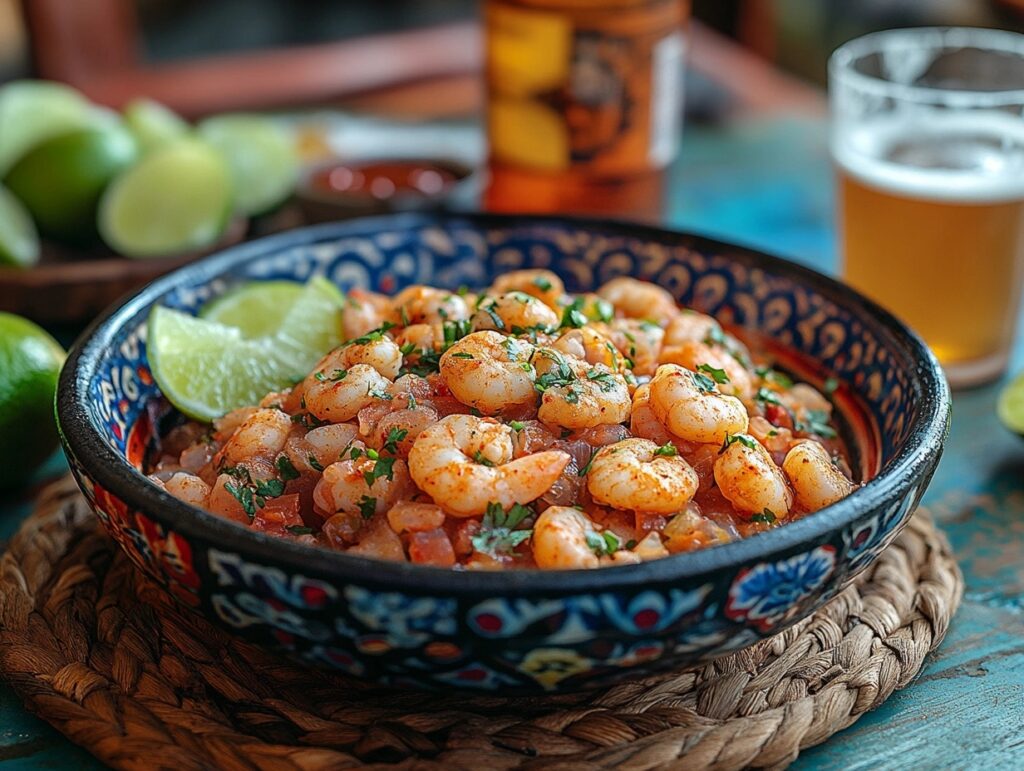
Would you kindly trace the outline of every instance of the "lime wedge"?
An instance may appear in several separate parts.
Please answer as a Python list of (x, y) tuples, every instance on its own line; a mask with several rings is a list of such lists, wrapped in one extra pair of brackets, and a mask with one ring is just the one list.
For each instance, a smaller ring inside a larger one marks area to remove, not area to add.
[(28, 208), (40, 231), (45, 235), (75, 244), (87, 245), (97, 241), (96, 218), (100, 199), (111, 180), (131, 165), (137, 157), (135, 140), (119, 123), (108, 123), (105, 128), (77, 129), (43, 141), (24, 154), (9, 171), (5, 183), (10, 191)]
[(1024, 435), (1024, 372), (1014, 378), (1000, 393), (997, 404), (997, 413), (1003, 424), (1013, 432)]
[(137, 141), (142, 154), (146, 154), (188, 134), (190, 130), (189, 124), (176, 113), (158, 102), (148, 99), (137, 99), (128, 104), (124, 110), (124, 122)]
[[(305, 375), (326, 352), (338, 345), (339, 291), (325, 279), (314, 279), (300, 289), (276, 331), (263, 337), (247, 338), (239, 327), (157, 306), (151, 312), (148, 324), (148, 343), (149, 359), (154, 378), (167, 398), (184, 413), (199, 420), (209, 421), (239, 407), (258, 403), (266, 393), (289, 386)], [(260, 293), (258, 282), (236, 290), (233, 294)], [(268, 312), (254, 304), (233, 300), (237, 308), (247, 303), (253, 312)]]
[(20, 267), (27, 267), (36, 263), (39, 259), (40, 249), (39, 237), (29, 213), (19, 200), (4, 188), (0, 186), (0, 265), (12, 265)]
[(73, 88), (59, 83), (33, 80), (11, 81), (0, 88), (0, 178), (27, 151), (40, 142), (71, 130), (91, 126), (94, 120), (94, 108), (86, 98)]
[(116, 178), (103, 195), (99, 211), (99, 230), (106, 243), (121, 254), (132, 257), (158, 257), (196, 250), (213, 245), (223, 232), (231, 212), (232, 186), (228, 170), (220, 154), (206, 143), (189, 138), (173, 141), (154, 151)]
[(289, 281), (261, 281), (245, 284), (212, 300), (201, 309), (199, 314), (201, 318), (238, 328), (244, 337), (249, 339), (272, 335), (280, 328), (285, 317), (304, 289), (301, 283)]
[(204, 120), (197, 127), (199, 135), (222, 152), (227, 160), (235, 187), (235, 212), (244, 216), (259, 215), (273, 209), (291, 195), (298, 175), (298, 161), (295, 146), (289, 134), (280, 126), (268, 118), (247, 114), (220, 115)]

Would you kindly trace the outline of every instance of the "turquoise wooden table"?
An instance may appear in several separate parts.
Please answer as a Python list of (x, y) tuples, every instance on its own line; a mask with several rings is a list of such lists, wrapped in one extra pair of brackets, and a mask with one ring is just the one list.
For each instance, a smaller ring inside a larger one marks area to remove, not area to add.
[[(998, 384), (955, 395), (952, 431), (944, 458), (925, 500), (949, 535), (968, 581), (964, 602), (945, 641), (916, 682), (828, 742), (801, 755), (794, 769), (1024, 768), (1024, 442), (1001, 427), (993, 413)], [(831, 179), (822, 123), (794, 120), (748, 123), (717, 131), (691, 130), (684, 140), (684, 153), (672, 170), (668, 222), (673, 226), (753, 245), (831, 273), (835, 268)], [(27, 768), (100, 768), (100, 764), (23, 710), (11, 690), (0, 685), (0, 771)], [(10, 536), (29, 509), (26, 495), (0, 502), (0, 539)], [(1012, 370), (1024, 368), (1024, 335), (1019, 335)], [(56, 456), (36, 481), (62, 472), (63, 460)]]

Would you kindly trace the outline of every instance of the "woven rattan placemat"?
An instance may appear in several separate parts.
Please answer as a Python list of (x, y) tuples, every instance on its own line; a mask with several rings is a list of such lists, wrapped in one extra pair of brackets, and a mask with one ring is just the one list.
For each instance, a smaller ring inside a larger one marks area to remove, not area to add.
[(512, 698), (462, 693), (440, 694), (387, 690), (323, 672), (303, 669), (231, 638), (176, 605), (159, 588), (139, 575), (102, 531), (71, 481), (65, 480), (47, 489), (0, 561), (0, 674), (17, 690), (29, 708), (100, 759), (116, 767), (139, 769), (261, 768), (274, 769), (339, 768), (366, 764), (421, 769), (596, 768), (661, 768), (729, 769), (785, 766), (803, 749), (824, 741), (913, 680), (928, 653), (940, 642), (961, 597), (963, 582), (946, 540), (922, 511), (862, 579), (805, 622), (754, 647), (701, 667), (635, 681), (596, 692), (539, 698)]

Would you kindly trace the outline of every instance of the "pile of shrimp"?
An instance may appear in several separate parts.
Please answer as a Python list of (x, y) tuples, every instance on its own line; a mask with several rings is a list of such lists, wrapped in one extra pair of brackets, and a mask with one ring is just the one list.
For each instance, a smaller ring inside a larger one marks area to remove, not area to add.
[(856, 489), (832, 421), (832, 402), (816, 389), (754, 361), (747, 346), (708, 315), (682, 309), (663, 288), (627, 277), (612, 279), (593, 294), (568, 296), (558, 276), (544, 269), (506, 273), (480, 294), (413, 285), (392, 297), (354, 289), (339, 314), (344, 344), (327, 354), (307, 376), (290, 389), (268, 394), (258, 405), (235, 410), (208, 426), (184, 423), (164, 437), (150, 478), (174, 497), (256, 530), (354, 554), (458, 569), (589, 568), (636, 563), (748, 537), (829, 505)]

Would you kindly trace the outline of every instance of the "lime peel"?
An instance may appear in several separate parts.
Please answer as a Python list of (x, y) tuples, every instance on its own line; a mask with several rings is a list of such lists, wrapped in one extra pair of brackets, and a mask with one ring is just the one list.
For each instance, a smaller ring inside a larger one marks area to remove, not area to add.
[(1020, 373), (1008, 384), (1004, 387), (999, 396), (997, 404), (997, 414), (1004, 425), (1013, 432), (1024, 435), (1024, 373)]

